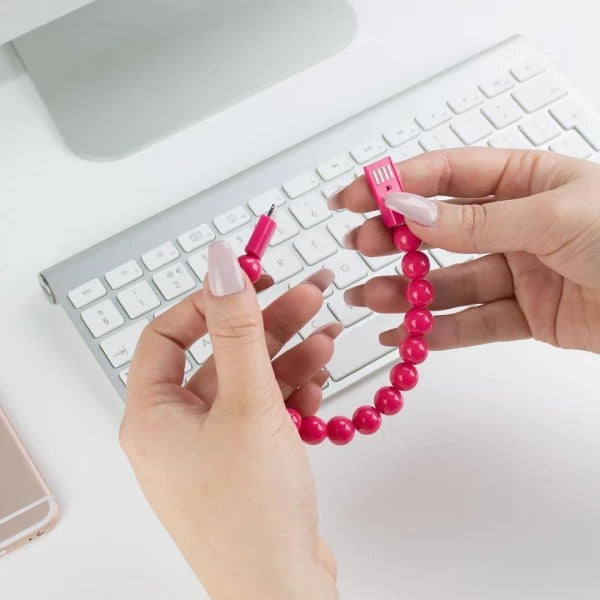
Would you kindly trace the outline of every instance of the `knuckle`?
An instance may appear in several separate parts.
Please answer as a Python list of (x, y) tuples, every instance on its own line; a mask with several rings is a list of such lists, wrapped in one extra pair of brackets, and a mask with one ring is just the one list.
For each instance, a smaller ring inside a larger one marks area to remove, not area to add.
[(440, 161), (437, 188), (440, 194), (445, 194), (448, 189), (450, 188), (452, 180), (452, 169), (451, 162), (446, 151), (444, 150), (438, 150)]
[(486, 226), (488, 219), (488, 209), (486, 204), (466, 204), (461, 206), (460, 216), (462, 232), (472, 241), (475, 246), (475, 250), (477, 250), (478, 242), (485, 234)]
[(247, 313), (232, 315), (223, 315), (218, 318), (212, 331), (210, 332), (211, 336), (219, 338), (223, 340), (234, 340), (238, 343), (246, 341), (252, 341), (257, 338), (262, 324), (260, 316)]
[(487, 306), (483, 305), (481, 309), (481, 321), (482, 333), (485, 341), (491, 341), (496, 339), (497, 329), (496, 325), (496, 321)]

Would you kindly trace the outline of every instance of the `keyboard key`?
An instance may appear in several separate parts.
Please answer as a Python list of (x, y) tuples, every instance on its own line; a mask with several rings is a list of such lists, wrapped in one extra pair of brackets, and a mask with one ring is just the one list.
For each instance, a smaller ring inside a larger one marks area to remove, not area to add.
[(421, 146), (427, 151), (431, 151), (459, 147), (463, 146), (463, 143), (449, 128), (445, 127), (429, 132), (425, 133), (421, 136), (420, 140)]
[(330, 269), (335, 273), (334, 283), (338, 289), (343, 289), (355, 283), (361, 279), (367, 276), (368, 272), (365, 263), (358, 257), (354, 251), (341, 251), (332, 259), (326, 262), (325, 266)]
[(168, 241), (153, 249), (143, 254), (141, 258), (148, 270), (153, 271), (165, 265), (179, 257), (179, 253), (178, 251), (172, 242)]
[(107, 299), (85, 310), (81, 314), (82, 319), (90, 331), (93, 337), (97, 338), (119, 327), (125, 323), (124, 319), (111, 300)]
[(584, 108), (577, 101), (572, 98), (568, 98), (553, 105), (550, 109), (550, 113), (560, 124), (564, 129), (571, 129), (575, 126), (576, 122), (584, 112)]
[(204, 363), (212, 354), (212, 344), (208, 333), (202, 337), (190, 347), (190, 352), (196, 362), (200, 365)]
[(294, 199), (318, 187), (320, 183), (319, 179), (314, 171), (308, 171), (287, 181), (282, 186), (285, 192), (289, 197), (290, 199)]
[(213, 222), (219, 232), (224, 235), (245, 224), (250, 222), (251, 218), (248, 212), (241, 206), (237, 206), (232, 209), (216, 217)]
[(381, 269), (395, 262), (401, 260), (398, 254), (389, 255), (385, 256), (366, 256), (361, 254), (362, 259), (365, 261), (371, 270), (376, 271)]
[(124, 385), (127, 386), (129, 368), (126, 368), (119, 373), (119, 376)]
[(454, 264), (458, 264), (470, 261), (477, 256), (473, 254), (465, 254), (452, 252), (438, 248), (432, 248), (428, 252), (441, 267), (446, 267)]
[(379, 138), (364, 142), (355, 146), (350, 149), (350, 153), (356, 162), (360, 164), (365, 164), (387, 151), (386, 144)]
[(561, 134), (561, 130), (558, 124), (550, 117), (546, 114), (541, 113), (533, 116), (520, 124), (519, 128), (531, 142), (534, 146), (539, 146), (546, 143)]
[(114, 368), (122, 366), (131, 360), (138, 342), (143, 330), (148, 323), (148, 319), (143, 319), (135, 323), (106, 338), (100, 342), (100, 347)]
[(387, 130), (383, 133), (383, 137), (390, 146), (394, 147), (399, 146), (413, 139), (419, 135), (420, 131), (415, 122), (408, 122), (397, 127), (391, 128)]
[(117, 296), (119, 302), (131, 319), (134, 319), (151, 310), (156, 308), (160, 305), (160, 301), (150, 286), (146, 281), (142, 281), (120, 292)]
[(512, 93), (513, 97), (526, 112), (533, 112), (567, 95), (567, 91), (549, 74), (545, 74), (518, 88)]
[(334, 181), (326, 184), (322, 187), (321, 191), (323, 196), (327, 199), (335, 193), (350, 184), (354, 179), (354, 174), (350, 174)]
[(313, 193), (300, 200), (297, 201), (290, 205), (290, 211), (302, 226), (303, 228), (308, 229), (322, 222), (331, 217), (333, 213), (328, 208), (326, 202), (322, 195), (317, 193)]
[(99, 279), (95, 278), (75, 288), (68, 292), (68, 297), (75, 308), (81, 308), (103, 296), (107, 293), (105, 288)]
[(367, 317), (372, 314), (372, 311), (365, 307), (356, 307), (347, 305), (340, 293), (328, 303), (328, 307), (339, 321), (346, 327), (350, 326)]
[(122, 265), (106, 273), (105, 278), (111, 287), (113, 289), (117, 289), (139, 278), (143, 275), (143, 271), (139, 265), (135, 260), (131, 260)]
[(184, 369), (184, 373), (187, 373), (192, 370), (192, 365), (188, 359), (187, 357), (186, 357)]
[(378, 334), (384, 331), (398, 326), (402, 321), (402, 316), (395, 314), (380, 314), (358, 326), (342, 333), (336, 340), (336, 351), (330, 362), (326, 366), (330, 373), (332, 381), (339, 381), (364, 367), (391, 352), (397, 352), (397, 348), (382, 346), (378, 340)]
[(195, 282), (183, 264), (179, 262), (160, 271), (155, 274), (152, 279), (166, 300), (170, 300), (194, 288)]
[(204, 249), (197, 252), (193, 255), (188, 258), (187, 262), (194, 272), (199, 280), (203, 282), (207, 272), (207, 265), (208, 249)]
[(340, 246), (342, 246), (342, 241), (345, 234), (350, 230), (362, 224), (365, 220), (363, 216), (359, 214), (344, 210), (345, 211), (336, 212), (327, 224), (327, 228), (332, 236), (333, 236)]
[(269, 244), (271, 247), (276, 246), (290, 239), (299, 233), (299, 229), (297, 224), (291, 217), (287, 211), (282, 212), (276, 216), (277, 228)]
[(514, 87), (515, 83), (508, 73), (491, 78), (482, 83), (479, 87), (486, 97), (491, 98)]
[(418, 141), (415, 139), (404, 144), (398, 147), (391, 150), (390, 155), (394, 162), (400, 162), (406, 160), (423, 153), (423, 149), (420, 145)]
[(517, 121), (522, 118), (523, 114), (520, 108), (510, 96), (503, 96), (487, 103), (482, 109), (483, 113), (497, 129), (501, 129)]
[(317, 167), (317, 171), (324, 181), (330, 181), (336, 177), (352, 170), (355, 165), (347, 154), (340, 154), (326, 161), (321, 162)]
[(253, 231), (253, 226), (247, 226), (228, 236), (223, 239), (232, 247), (234, 252), (237, 256), (245, 254), (245, 248), (250, 238)]
[(206, 244), (215, 239), (216, 236), (207, 224), (202, 224), (186, 232), (180, 236), (179, 236), (177, 241), (185, 252), (189, 252)]
[(600, 126), (597, 120), (585, 113), (578, 117), (574, 127), (581, 135), (596, 151), (600, 150)]
[(277, 207), (282, 205), (285, 203), (285, 199), (280, 190), (276, 188), (273, 188), (251, 199), (248, 203), (250, 210), (257, 216), (267, 213), (273, 204)]
[(514, 66), (511, 70), (512, 75), (520, 82), (523, 82), (545, 71), (544, 65), (536, 58), (530, 58)]
[(452, 123), (451, 128), (466, 145), (470, 145), (483, 139), (492, 133), (492, 128), (488, 120), (483, 117), (480, 111), (472, 111), (472, 112), (456, 117)]
[(427, 131), (432, 129), (445, 122), (450, 120), (452, 115), (450, 111), (447, 107), (441, 106), (439, 108), (421, 112), (416, 118), (417, 123), (421, 126), (421, 128)]
[(303, 270), (302, 264), (296, 255), (288, 248), (281, 248), (283, 249), (272, 250), (266, 253), (262, 261), (263, 268), (273, 279), (276, 284), (296, 274)]
[(527, 140), (519, 130), (515, 128), (506, 130), (491, 137), (488, 141), (488, 146), (496, 148), (530, 148), (532, 147), (531, 143)]
[(476, 91), (455, 95), (448, 100), (448, 104), (453, 111), (457, 114), (461, 114), (479, 105), (484, 101), (480, 93)]
[(324, 230), (307, 233), (301, 236), (294, 241), (294, 246), (305, 262), (309, 265), (313, 265), (329, 257), (336, 253), (338, 248), (330, 235)]
[(312, 319), (301, 329), (299, 333), (302, 338), (305, 339), (311, 335), (315, 331), (324, 325), (331, 323), (336, 321), (335, 317), (325, 304)]
[(591, 156), (592, 152), (590, 147), (577, 131), (570, 131), (549, 146), (550, 150), (557, 153), (581, 159), (585, 159)]

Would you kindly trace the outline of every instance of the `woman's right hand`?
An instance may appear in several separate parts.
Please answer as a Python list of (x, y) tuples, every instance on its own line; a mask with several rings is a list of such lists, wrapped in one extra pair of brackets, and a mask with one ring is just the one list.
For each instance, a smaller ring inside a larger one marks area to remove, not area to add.
[[(437, 350), (532, 337), (556, 346), (600, 352), (600, 166), (548, 152), (470, 148), (434, 152), (421, 155), (397, 165), (408, 193), (426, 197), (441, 195), (459, 197), (452, 202), (440, 202), (407, 195), (387, 195), (386, 205), (405, 215), (408, 227), (429, 246), (461, 253), (488, 254), (472, 261), (432, 271), (428, 277), (436, 289), (433, 311), (475, 305), (451, 314), (439, 315), (428, 341), (430, 349)], [(403, 293), (408, 280), (400, 275), (375, 278), (346, 292), (345, 298), (349, 304), (368, 307), (378, 312), (404, 312), (409, 308)], [(344, 244), (370, 256), (396, 253), (389, 232), (377, 217), (348, 232)], [(376, 208), (364, 178), (360, 178), (329, 200), (330, 208), (346, 208), (355, 212), (366, 212)], [(404, 326), (380, 334), (382, 344), (397, 345), (407, 335)]]

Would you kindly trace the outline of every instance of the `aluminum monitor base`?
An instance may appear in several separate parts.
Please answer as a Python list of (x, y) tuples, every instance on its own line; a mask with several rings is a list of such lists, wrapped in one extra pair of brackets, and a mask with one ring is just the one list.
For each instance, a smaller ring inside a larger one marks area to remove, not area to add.
[(160, 0), (99, 0), (13, 41), (14, 46), (37, 87), (68, 146), (78, 155), (99, 160), (117, 159), (135, 152), (305, 68), (341, 50), (352, 41), (356, 32), (356, 17), (344, 0)]

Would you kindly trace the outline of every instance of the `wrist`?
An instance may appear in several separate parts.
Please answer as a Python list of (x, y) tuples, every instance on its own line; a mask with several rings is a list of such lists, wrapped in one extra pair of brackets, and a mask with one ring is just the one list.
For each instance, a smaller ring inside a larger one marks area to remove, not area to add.
[(279, 564), (251, 561), (236, 564), (232, 563), (225, 571), (221, 570), (218, 576), (214, 571), (206, 578), (207, 571), (197, 572), (212, 600), (251, 600), (255, 599), (294, 600), (338, 600), (339, 596), (333, 574), (322, 565), (314, 561), (290, 561), (287, 565), (278, 560)]

